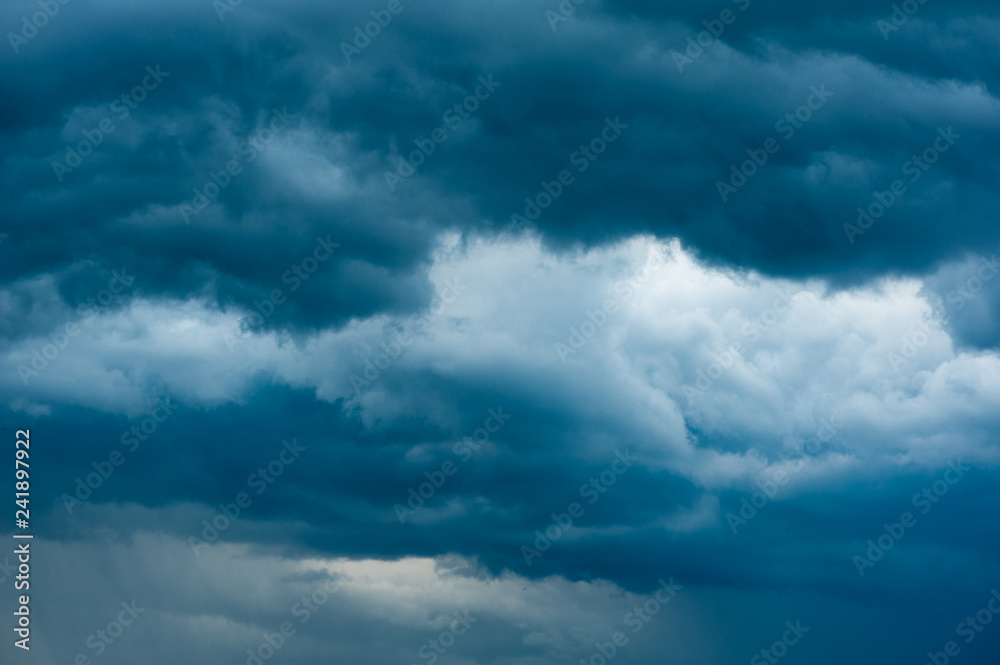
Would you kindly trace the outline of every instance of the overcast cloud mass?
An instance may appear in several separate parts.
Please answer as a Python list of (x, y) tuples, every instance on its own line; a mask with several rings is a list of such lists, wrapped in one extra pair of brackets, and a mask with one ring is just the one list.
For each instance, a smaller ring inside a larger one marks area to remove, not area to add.
[[(112, 0), (11, 0), (0, 5), (0, 307), (4, 464), (14, 466), (16, 430), (30, 430), (30, 527), (16, 527), (10, 467), (0, 483), (8, 510), (0, 553), (1, 662), (43, 665), (380, 664), (464, 665), (995, 664), (1000, 650), (1000, 228), (996, 221), (1000, 152), (1000, 11), (993, 1), (860, 2), (581, 0), (187, 0), (129, 3)], [(30, 533), (30, 576), (18, 577), (18, 534)], [(30, 593), (30, 642), (16, 630), (23, 594)]]

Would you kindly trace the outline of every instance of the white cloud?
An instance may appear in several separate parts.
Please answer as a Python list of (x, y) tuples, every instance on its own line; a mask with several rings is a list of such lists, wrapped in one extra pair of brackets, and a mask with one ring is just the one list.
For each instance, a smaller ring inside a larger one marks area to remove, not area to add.
[[(545, 249), (535, 237), (445, 238), (427, 274), (440, 291), (449, 283), (461, 292), (451, 301), (414, 316), (378, 315), (303, 337), (274, 333), (247, 337), (231, 351), (224, 338), (235, 333), (243, 312), (219, 310), (201, 301), (173, 302), (138, 299), (127, 309), (93, 319), (28, 387), (17, 380), (18, 365), (30, 365), (32, 351), (47, 342), (42, 336), (17, 341), (5, 351), (7, 389), (24, 410), (59, 401), (134, 415), (164, 392), (187, 404), (210, 405), (246, 399), (260, 373), (291, 386), (313, 388), (321, 400), (345, 399), (372, 429), (415, 414), (448, 428), (458, 418), (448, 396), (419, 382), (427, 373), (456, 388), (502, 389), (577, 423), (580, 455), (598, 458), (619, 445), (635, 445), (650, 463), (684, 474), (710, 489), (750, 483), (754, 473), (798, 454), (824, 418), (836, 417), (843, 427), (829, 447), (844, 456), (810, 467), (815, 478), (849, 472), (852, 458), (873, 469), (907, 463), (932, 465), (959, 454), (971, 461), (996, 464), (996, 445), (986, 433), (1000, 411), (1000, 358), (993, 352), (958, 352), (943, 329), (905, 358), (904, 344), (922, 324), (937, 322), (920, 280), (885, 280), (857, 290), (837, 291), (818, 281), (799, 282), (706, 267), (678, 245), (640, 236), (598, 249), (557, 254)], [(413, 341), (357, 396), (349, 377), (364, 376), (366, 359), (384, 366), (380, 344), (392, 344), (402, 329), (410, 333)], [(14, 303), (14, 284), (0, 298)], [(659, 247), (664, 261), (650, 261)]]

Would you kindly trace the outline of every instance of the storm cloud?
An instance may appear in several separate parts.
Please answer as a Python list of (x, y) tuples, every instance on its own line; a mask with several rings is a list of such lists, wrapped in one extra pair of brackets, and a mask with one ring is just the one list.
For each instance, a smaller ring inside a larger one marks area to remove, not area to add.
[[(5, 4), (0, 98), (1, 322), (5, 432), (32, 431), (33, 647), (45, 662), (254, 662), (478, 663), (633, 662), (928, 662), (954, 641), (963, 663), (987, 663), (1000, 646), (989, 603), (998, 584), (1000, 289), (995, 193), (1000, 151), (996, 6), (986, 2), (807, 5), (757, 0), (682, 3), (516, 0), (390, 0), (364, 4), (204, 0), (141, 4), (44, 0)], [(0, 559), (4, 612), (16, 609), (10, 563)]]

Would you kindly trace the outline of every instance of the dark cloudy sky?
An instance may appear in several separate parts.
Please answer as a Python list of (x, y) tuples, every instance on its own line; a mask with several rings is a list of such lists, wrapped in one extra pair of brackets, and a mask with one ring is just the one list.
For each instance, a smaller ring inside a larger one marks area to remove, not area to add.
[[(1000, 654), (1000, 275), (997, 201), (1000, 160), (1000, 12), (994, 1), (809, 3), (780, 0), (367, 0), (363, 2), (10, 0), (0, 5), (0, 278), (3, 434), (12, 467), (15, 429), (31, 429), (31, 652), (14, 647), (14, 501), (0, 554), (2, 662), (47, 665), (314, 663), (463, 665), (831, 663), (988, 665)], [(0, 488), (12, 499), (15, 478), (5, 473)]]

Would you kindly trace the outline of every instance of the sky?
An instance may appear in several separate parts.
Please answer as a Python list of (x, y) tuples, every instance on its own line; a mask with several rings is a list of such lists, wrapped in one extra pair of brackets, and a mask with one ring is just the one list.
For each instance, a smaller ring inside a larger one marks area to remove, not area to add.
[(0, 533), (1, 662), (45, 665), (242, 664), (470, 665), (993, 664), (1000, 650), (1000, 227), (996, 224), (1000, 150), (1000, 13), (995, 2), (857, 2), (581, 0), (184, 0), (127, 4), (118, 0), (8, 0), (0, 10), (0, 413), (11, 467), (0, 482), (5, 497), (26, 489), (30, 516), (14, 515)]

